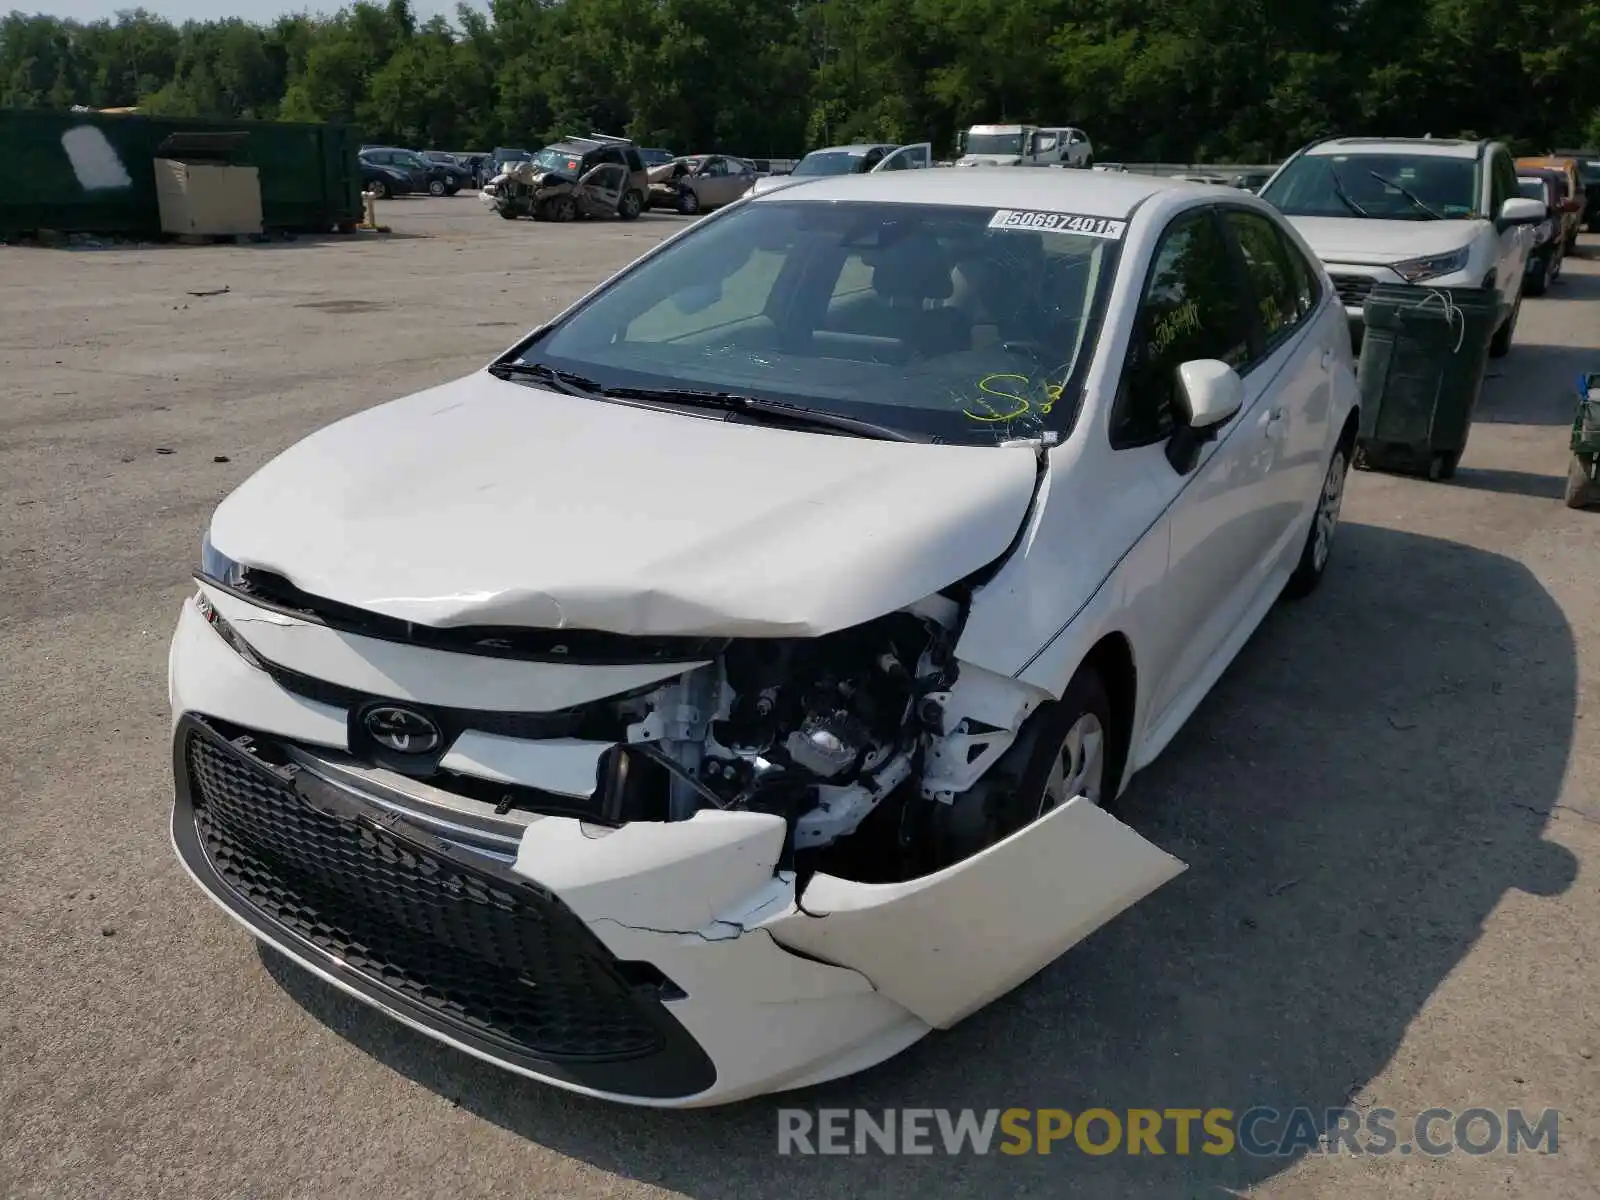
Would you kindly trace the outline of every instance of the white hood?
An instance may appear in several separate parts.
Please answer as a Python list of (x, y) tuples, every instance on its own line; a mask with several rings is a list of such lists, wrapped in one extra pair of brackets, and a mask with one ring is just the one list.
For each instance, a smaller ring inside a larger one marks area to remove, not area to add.
[(921, 599), (995, 559), (1009, 546), (1032, 500), (1037, 468), (1031, 449), (897, 443), (755, 426), (571, 397), (480, 373), (349, 417), (308, 437), (265, 465), (219, 505), (210, 532), (216, 550), (242, 563), (279, 573), (310, 594), (421, 624), (579, 628), (646, 636), (816, 636), (862, 622)]
[(1322, 261), (1372, 265), (1387, 265), (1419, 257), (1449, 253), (1468, 245), (1474, 236), (1474, 223), (1467, 220), (1419, 221), (1349, 218), (1292, 216), (1287, 218), (1306, 240), (1312, 250)]
[(986, 154), (967, 154), (957, 160), (956, 166), (961, 167), (996, 166), (1003, 166), (1020, 165), (1022, 161), (1020, 156), (1013, 154), (990, 155)]

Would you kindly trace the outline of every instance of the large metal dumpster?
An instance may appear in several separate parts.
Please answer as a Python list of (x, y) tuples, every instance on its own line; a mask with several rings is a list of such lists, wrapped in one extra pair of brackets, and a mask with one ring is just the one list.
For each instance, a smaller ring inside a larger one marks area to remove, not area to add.
[(197, 120), (52, 110), (0, 109), (0, 160), (7, 162), (7, 184), (0, 191), (0, 234), (39, 230), (159, 236), (161, 229), (154, 168), (159, 146), (174, 134), (229, 133), (246, 135), (233, 161), (258, 168), (265, 228), (314, 232), (353, 227), (362, 217), (357, 131), (347, 125)]

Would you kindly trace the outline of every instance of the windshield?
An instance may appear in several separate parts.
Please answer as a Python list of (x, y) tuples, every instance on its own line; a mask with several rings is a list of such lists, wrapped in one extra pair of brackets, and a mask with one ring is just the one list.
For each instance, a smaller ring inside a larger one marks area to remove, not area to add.
[[(996, 210), (900, 204), (774, 201), (753, 204), (712, 220), (636, 267), (552, 330), (536, 336), (513, 362), (542, 364), (609, 388), (673, 388), (756, 396), (953, 442), (984, 444), (1066, 430), (1073, 420), (1125, 223), (1095, 218), (1013, 213), (1042, 220), (992, 227)], [(1039, 227), (1046, 222), (1076, 221), (1077, 233)]]
[(833, 176), (864, 171), (865, 154), (842, 151), (817, 151), (806, 155), (792, 172), (792, 176)]
[(553, 148), (546, 148), (530, 156), (536, 170), (575, 174), (579, 169), (582, 156)]
[(1384, 152), (1342, 155), (1302, 155), (1289, 164), (1260, 195), (1286, 215), (1313, 217), (1362, 217), (1399, 220), (1470, 219), (1477, 210), (1478, 164), (1474, 159)]

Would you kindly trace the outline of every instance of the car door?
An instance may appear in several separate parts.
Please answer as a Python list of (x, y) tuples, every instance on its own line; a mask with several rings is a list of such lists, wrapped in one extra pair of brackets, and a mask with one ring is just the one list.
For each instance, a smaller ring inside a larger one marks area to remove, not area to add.
[(628, 177), (626, 167), (616, 162), (605, 162), (591, 168), (581, 176), (577, 192), (577, 199), (580, 206), (587, 215), (598, 218), (609, 217), (617, 213)]
[(1273, 547), (1281, 517), (1271, 517), (1284, 419), (1265, 371), (1253, 369), (1259, 342), (1249, 284), (1216, 205), (1204, 205), (1181, 212), (1163, 232), (1143, 288), (1112, 419), (1112, 446), (1150, 472), (1176, 474), (1164, 454), (1179, 413), (1178, 367), (1195, 359), (1222, 360), (1244, 376), (1245, 399), (1239, 411), (1202, 447), (1192, 469), (1172, 481), (1176, 493), (1167, 513), (1170, 536), (1168, 568), (1158, 605), (1161, 615), (1150, 630), (1147, 722), (1152, 729), (1184, 719), (1219, 671), (1216, 662), (1261, 589), (1261, 564)]
[(1270, 574), (1298, 556), (1303, 540), (1303, 526), (1321, 490), (1332, 445), (1333, 372), (1342, 366), (1331, 325), (1319, 311), (1320, 287), (1310, 290), (1305, 276), (1310, 264), (1295, 260), (1298, 253), (1270, 215), (1230, 204), (1223, 209), (1224, 221), (1239, 251), (1252, 291), (1260, 342), (1244, 375), (1248, 390), (1256, 385), (1269, 400), (1272, 417), (1267, 426), (1273, 451), (1271, 506), (1258, 514), (1266, 524), (1263, 535), (1271, 547), (1257, 567), (1265, 587), (1271, 585)]
[[(1532, 244), (1533, 226), (1512, 226), (1497, 230), (1496, 282), (1503, 306), (1510, 307), (1520, 295), (1527, 256)], [(1489, 151), (1489, 221), (1497, 226), (1500, 213), (1506, 201), (1520, 196), (1515, 169), (1508, 153), (1501, 148), (1495, 147)]]
[(733, 183), (728, 160), (721, 156), (713, 156), (705, 161), (695, 180), (695, 186), (703, 208), (712, 208), (724, 205), (731, 200)]
[(926, 142), (898, 147), (883, 157), (876, 165), (870, 169), (874, 172), (892, 170), (929, 168), (932, 164), (931, 144)]

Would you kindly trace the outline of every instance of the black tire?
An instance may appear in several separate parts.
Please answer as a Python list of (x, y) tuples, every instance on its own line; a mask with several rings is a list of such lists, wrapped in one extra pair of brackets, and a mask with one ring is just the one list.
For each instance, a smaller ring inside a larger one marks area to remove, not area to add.
[(1520, 315), (1521, 297), (1520, 291), (1511, 312), (1494, 334), (1489, 347), (1489, 357), (1498, 359), (1506, 356), (1511, 348), (1516, 326)]
[(518, 216), (517, 212), (512, 208), (508, 206), (498, 209), (499, 214), (503, 219), (510, 220), (516, 220)]
[(386, 199), (390, 198), (392, 194), (387, 182), (381, 179), (377, 179), (370, 183), (367, 190), (378, 199)]
[(1554, 276), (1554, 253), (1546, 260), (1542, 270), (1536, 278), (1525, 279), (1523, 287), (1523, 294), (1537, 297), (1545, 294)]
[[(1283, 593), (1288, 599), (1299, 599), (1309, 595), (1320, 585), (1330, 560), (1348, 474), (1352, 438), (1343, 437), (1330, 458), (1328, 467), (1299, 562), (1288, 580)], [(1326, 513), (1331, 504), (1331, 516)]]
[(576, 202), (571, 196), (557, 196), (548, 202), (549, 220), (559, 223), (566, 223), (576, 220), (578, 213)]
[(438, 179), (434, 179), (429, 181), (427, 188), (429, 194), (436, 197), (440, 197), (446, 195), (447, 187), (443, 180)]
[(622, 220), (628, 221), (637, 219), (645, 209), (645, 196), (636, 190), (628, 190), (622, 197), (619, 203), (617, 216)]
[(679, 215), (692, 216), (699, 214), (701, 206), (697, 194), (689, 187), (679, 189), (676, 206)]

